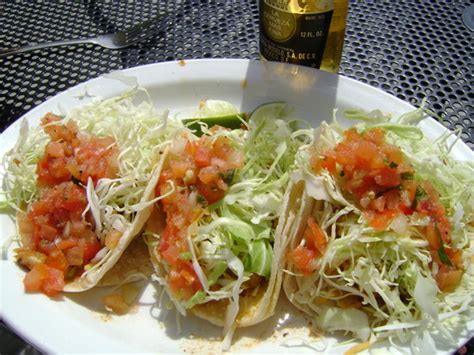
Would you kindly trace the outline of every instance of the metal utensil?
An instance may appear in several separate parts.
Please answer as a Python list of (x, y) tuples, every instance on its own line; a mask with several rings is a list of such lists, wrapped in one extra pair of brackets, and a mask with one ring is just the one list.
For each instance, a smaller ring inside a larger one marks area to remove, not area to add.
[(48, 42), (28, 45), (20, 47), (1, 49), (0, 52), (0, 57), (48, 47), (59, 46), (73, 44), (93, 43), (109, 49), (120, 49), (137, 43), (144, 40), (165, 29), (169, 22), (167, 16), (158, 16), (156, 17), (125, 30), (113, 33), (100, 35), (96, 37)]

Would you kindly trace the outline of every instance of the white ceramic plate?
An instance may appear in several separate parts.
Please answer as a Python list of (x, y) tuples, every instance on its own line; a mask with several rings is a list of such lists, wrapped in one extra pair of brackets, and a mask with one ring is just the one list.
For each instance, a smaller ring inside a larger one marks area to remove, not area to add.
[[(190, 317), (182, 320), (183, 331), (178, 335), (174, 314), (168, 311), (161, 311), (153, 306), (155, 290), (152, 285), (146, 286), (140, 299), (140, 303), (133, 314), (118, 317), (106, 315), (100, 302), (101, 296), (106, 290), (94, 290), (81, 294), (67, 295), (58, 301), (53, 301), (40, 294), (24, 294), (22, 281), (24, 273), (13, 261), (12, 248), (1, 259), (1, 295), (0, 310), (2, 318), (19, 334), (42, 350), (48, 352), (199, 352), (220, 350), (220, 330), (203, 321)], [(413, 109), (411, 105), (372, 87), (347, 78), (307, 68), (274, 63), (265, 63), (243, 60), (193, 60), (189, 61), (160, 63), (123, 70), (127, 74), (137, 78), (139, 85), (148, 89), (158, 108), (181, 112), (196, 107), (201, 100), (209, 98), (229, 100), (244, 111), (250, 111), (260, 104), (275, 101), (285, 101), (294, 106), (296, 115), (317, 125), (323, 120), (331, 120), (333, 109), (359, 108), (368, 110), (377, 109), (397, 114)], [(278, 313), (273, 317), (260, 325), (237, 332), (232, 350), (236, 352), (277, 352), (312, 351), (308, 348), (289, 348), (281, 345), (291, 339), (290, 344), (298, 344), (300, 337), (308, 335), (308, 328), (305, 320), (282, 300)], [(91, 98), (85, 94), (107, 98), (117, 95), (126, 90), (127, 86), (114, 80), (101, 77), (76, 86), (56, 96), (27, 113), (24, 117), (35, 126), (46, 112), (64, 110), (86, 103)], [(19, 125), (17, 120), (2, 134), (0, 140), (0, 157), (13, 146), (18, 135)], [(0, 214), (0, 223), (2, 242), (15, 234), (14, 225), (9, 217)], [(436, 137), (446, 129), (433, 120), (426, 120), (422, 126), (428, 137)], [(457, 143), (453, 152), (456, 158), (462, 160), (473, 160), (473, 153), (465, 144)], [(474, 321), (470, 321), (465, 332), (459, 334), (459, 346), (474, 332)], [(329, 352), (341, 352), (350, 345), (329, 347)], [(336, 344), (340, 339), (328, 338), (329, 343)]]

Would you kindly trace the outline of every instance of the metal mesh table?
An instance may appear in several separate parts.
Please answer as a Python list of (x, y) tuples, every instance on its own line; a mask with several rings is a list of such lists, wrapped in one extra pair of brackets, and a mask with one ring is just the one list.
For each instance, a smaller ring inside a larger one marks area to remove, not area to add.
[[(114, 2), (109, 0), (58, 1), (0, 1), (0, 47), (13, 47), (29, 43), (91, 36), (123, 29), (165, 12), (170, 13), (173, 25), (154, 39), (142, 44), (120, 50), (109, 50), (93, 45), (81, 45), (53, 48), (0, 58), (0, 126), (2, 131), (27, 111), (67, 88), (110, 71), (145, 64), (180, 59), (203, 58), (241, 58), (258, 59), (258, 2), (254, 0), (195, 0)], [(351, 1), (345, 42), (340, 74), (372, 85), (418, 106), (426, 96), (430, 109), (440, 116), (445, 127), (462, 130), (461, 138), (474, 149), (472, 76), (473, 34), (463, 24), (461, 18), (462, 10), (472, 4), (470, 0), (449, 2), (379, 1)], [(2, 339), (13, 339), (2, 326)], [(24, 344), (18, 340), (18, 352)]]
[[(173, 25), (163, 34), (145, 44), (117, 51), (105, 49), (94, 45), (86, 45), (51, 48), (0, 59), (0, 120), (2, 129), (33, 107), (69, 87), (114, 69), (126, 68), (143, 64), (179, 59), (200, 58), (258, 58), (258, 6), (256, 1), (246, 0), (235, 2), (219, 0), (184, 0), (178, 1), (126, 2), (118, 4), (107, 1), (60, 2), (38, 1), (27, 5), (22, 1), (0, 3), (0, 45), (5, 47), (59, 39), (90, 36), (122, 29), (164, 12), (171, 13)], [(379, 88), (417, 106), (425, 96), (430, 108), (441, 117), (445, 126), (462, 130), (462, 139), (473, 148), (472, 93), (472, 34), (462, 23), (461, 12), (471, 1), (415, 3), (411, 1), (392, 2), (388, 1), (368, 2), (357, 1), (350, 4), (347, 33), (340, 73)]]

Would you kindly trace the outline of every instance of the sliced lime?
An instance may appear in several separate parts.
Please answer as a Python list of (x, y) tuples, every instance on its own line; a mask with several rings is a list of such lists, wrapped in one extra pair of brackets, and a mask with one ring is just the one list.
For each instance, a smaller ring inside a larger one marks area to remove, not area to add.
[(209, 128), (216, 125), (231, 129), (237, 129), (242, 128), (243, 123), (248, 121), (248, 113), (239, 113), (230, 115), (213, 117), (189, 118), (183, 119), (183, 124), (189, 128), (194, 131), (197, 136), (201, 136), (203, 133), (201, 129), (201, 123), (205, 123)]

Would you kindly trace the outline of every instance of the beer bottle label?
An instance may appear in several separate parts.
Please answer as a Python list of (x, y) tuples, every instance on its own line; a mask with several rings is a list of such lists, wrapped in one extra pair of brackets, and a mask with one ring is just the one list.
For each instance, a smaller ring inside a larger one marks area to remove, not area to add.
[(260, 52), (266, 59), (276, 61), (294, 63), (319, 68), (322, 60), (333, 12), (334, 6), (332, 1), (277, 0), (260, 0)]

